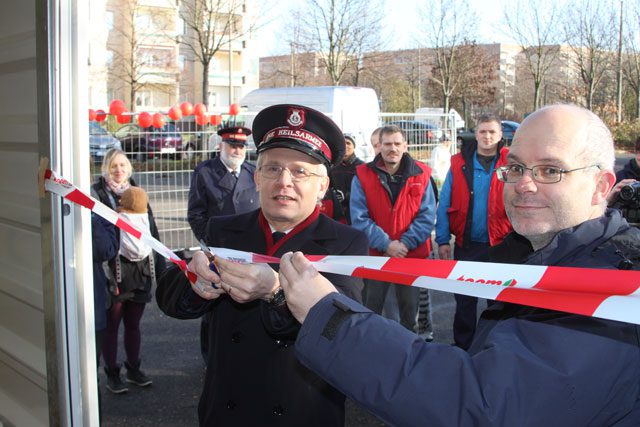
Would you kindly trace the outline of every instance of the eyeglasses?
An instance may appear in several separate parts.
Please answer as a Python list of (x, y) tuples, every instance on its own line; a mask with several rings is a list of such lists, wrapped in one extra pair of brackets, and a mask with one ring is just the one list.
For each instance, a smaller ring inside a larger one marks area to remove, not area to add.
[(533, 180), (538, 183), (548, 184), (560, 182), (564, 173), (565, 174), (594, 167), (598, 167), (600, 170), (600, 165), (591, 165), (570, 170), (567, 170), (553, 166), (547, 165), (539, 165), (528, 168), (519, 164), (514, 164), (510, 165), (504, 166), (495, 169), (497, 177), (500, 181), (507, 183), (515, 183), (523, 177), (526, 169), (531, 171)]
[(301, 182), (306, 181), (313, 176), (320, 177), (324, 176), (309, 171), (302, 167), (296, 167), (292, 169), (277, 165), (264, 165), (259, 167), (259, 170), (263, 177), (267, 179), (273, 179), (271, 180), (279, 179), (282, 174), (284, 170), (288, 171), (290, 175), (293, 182)]

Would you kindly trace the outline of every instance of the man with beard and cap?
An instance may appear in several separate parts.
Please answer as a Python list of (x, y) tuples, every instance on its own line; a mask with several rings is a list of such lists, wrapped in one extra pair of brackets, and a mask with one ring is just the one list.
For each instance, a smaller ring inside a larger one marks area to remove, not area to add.
[[(300, 325), (288, 310), (275, 268), (265, 264), (240, 264), (216, 258), (217, 274), (210, 270), (210, 263), (204, 252), (196, 251), (188, 265), (189, 270), (198, 275), (198, 281), (192, 285), (178, 268), (169, 269), (159, 281), (156, 296), (159, 307), (169, 316), (184, 319), (196, 318), (210, 312), (209, 333), (210, 348), (204, 385), (199, 407), (200, 426), (342, 426), (344, 422), (344, 395), (299, 364), (292, 351)], [(368, 244), (365, 234), (319, 213), (319, 204), (329, 185), (328, 168), (341, 160), (344, 152), (344, 139), (341, 131), (328, 117), (310, 108), (294, 105), (275, 105), (262, 110), (254, 119), (252, 129), (258, 152), (257, 170), (254, 176), (261, 208), (248, 213), (210, 219), (205, 229), (205, 243), (211, 247), (221, 247), (279, 257), (286, 252), (296, 250), (312, 255), (366, 255)], [(362, 282), (356, 278), (327, 274), (327, 278), (347, 297), (357, 301), (361, 299)]]
[(221, 137), (220, 151), (219, 155), (213, 159), (204, 161), (196, 166), (192, 175), (188, 201), (187, 217), (192, 230), (199, 241), (205, 237), (205, 230), (207, 222), (211, 217), (244, 213), (257, 209), (259, 205), (258, 195), (255, 189), (254, 176), (255, 166), (246, 160), (247, 138), (251, 133), (250, 129), (243, 127), (233, 126), (221, 129), (217, 132)]
[[(221, 137), (220, 151), (219, 156), (201, 163), (196, 166), (192, 175), (188, 201), (187, 218), (193, 232), (198, 240), (202, 240), (205, 236), (206, 222), (213, 217), (244, 213), (257, 209), (259, 205), (259, 200), (254, 181), (255, 166), (246, 160), (247, 138), (251, 134), (251, 130), (245, 127), (235, 126), (228, 126), (221, 129), (216, 133)], [(208, 345), (207, 339), (209, 318), (206, 314), (201, 321), (200, 340), (203, 359), (207, 361)]]
[[(340, 296), (301, 254), (285, 254), (280, 261), (280, 278), (290, 310), (303, 324), (295, 345), (298, 359), (391, 426), (602, 426), (628, 427), (640, 425), (640, 325), (497, 301), (483, 313), (468, 353), (455, 346), (424, 342), (401, 327), (374, 314), (361, 305)], [(495, 172), (504, 184), (504, 203), (515, 232), (508, 235), (500, 245), (489, 248), (487, 261), (533, 266), (587, 267), (604, 269), (591, 283), (608, 287), (607, 270), (640, 269), (640, 230), (629, 225), (616, 210), (606, 209), (606, 197), (615, 183), (613, 138), (603, 121), (590, 111), (573, 105), (553, 105), (534, 112), (524, 119), (516, 134), (505, 164)], [(612, 302), (605, 293), (593, 299), (580, 291), (594, 288), (571, 272), (561, 277), (575, 286), (576, 292), (554, 296), (576, 310), (598, 307), (595, 313), (616, 315), (627, 310), (607, 303)], [(630, 293), (639, 286), (632, 278), (627, 284)]]

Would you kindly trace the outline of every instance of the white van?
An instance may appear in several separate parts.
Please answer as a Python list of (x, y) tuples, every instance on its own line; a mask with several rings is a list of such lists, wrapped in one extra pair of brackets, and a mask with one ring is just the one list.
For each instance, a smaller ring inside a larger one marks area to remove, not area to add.
[[(366, 162), (372, 160), (374, 156), (373, 148), (370, 143), (370, 135), (379, 125), (379, 107), (378, 98), (374, 90), (370, 88), (339, 86), (323, 86), (319, 87), (296, 87), (256, 89), (250, 92), (241, 99), (240, 105), (244, 113), (256, 113), (268, 106), (287, 103), (296, 104), (312, 108), (321, 112), (332, 118), (345, 134), (353, 136), (356, 142), (355, 152), (358, 157)], [(245, 125), (250, 127), (254, 114), (247, 114)]]

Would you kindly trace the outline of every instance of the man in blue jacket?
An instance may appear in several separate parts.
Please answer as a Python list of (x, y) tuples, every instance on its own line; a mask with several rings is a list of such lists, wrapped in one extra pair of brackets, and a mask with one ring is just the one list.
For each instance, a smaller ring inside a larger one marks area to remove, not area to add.
[[(489, 248), (501, 242), (505, 235), (513, 230), (506, 215), (502, 197), (503, 183), (497, 179), (494, 169), (504, 164), (508, 151), (504, 146), (500, 120), (494, 116), (481, 116), (478, 120), (475, 133), (477, 139), (472, 143), (463, 145), (461, 152), (451, 157), (451, 164), (441, 191), (439, 205), (437, 210), (436, 237), (439, 259), (451, 259), (452, 255), (456, 260), (475, 261), (486, 256)], [(454, 293), (456, 304), (453, 326), (454, 344), (466, 350), (471, 344), (476, 327), (478, 298)], [(455, 252), (450, 248), (451, 235), (455, 236)]]
[[(351, 223), (353, 227), (364, 232), (369, 240), (371, 255), (405, 258), (427, 258), (431, 250), (430, 239), (435, 219), (436, 198), (431, 178), (431, 168), (421, 162), (414, 160), (408, 152), (408, 146), (403, 130), (396, 126), (384, 126), (379, 133), (381, 150), (371, 162), (355, 167), (356, 174), (351, 183), (350, 207)], [(381, 314), (389, 288), (394, 289), (398, 304), (398, 315), (400, 323), (411, 331), (418, 332), (416, 322), (418, 310), (419, 289), (380, 281), (368, 280), (365, 285), (364, 300), (365, 305), (376, 313)]]
[[(423, 342), (400, 327), (379, 317), (360, 305), (335, 293), (330, 283), (322, 278), (300, 253), (283, 255), (279, 277), (291, 312), (303, 325), (295, 345), (299, 360), (343, 392), (391, 425), (418, 426), (640, 426), (640, 329), (637, 325), (506, 303), (496, 303), (483, 313), (469, 352), (453, 346)], [(505, 206), (515, 231), (489, 251), (489, 261), (609, 269), (638, 269), (640, 230), (629, 226), (617, 211), (606, 209), (606, 198), (615, 181), (613, 139), (605, 124), (591, 112), (577, 106), (557, 105), (540, 109), (526, 118), (515, 137), (506, 165), (497, 170), (504, 187)]]

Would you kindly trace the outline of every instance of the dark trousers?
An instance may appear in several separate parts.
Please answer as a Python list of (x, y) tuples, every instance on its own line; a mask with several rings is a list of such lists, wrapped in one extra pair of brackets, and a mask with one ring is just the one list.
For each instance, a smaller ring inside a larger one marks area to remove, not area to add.
[(365, 280), (365, 286), (366, 290), (364, 304), (368, 308), (377, 314), (381, 314), (385, 303), (387, 292), (390, 286), (394, 290), (398, 304), (398, 315), (401, 325), (413, 332), (417, 332), (416, 324), (418, 309), (419, 292), (421, 288), (394, 284), (387, 282), (371, 280)]
[[(467, 351), (471, 345), (476, 330), (477, 318), (477, 306), (478, 298), (464, 295), (454, 294), (456, 305), (453, 327), (454, 344)], [(487, 254), (489, 247), (488, 243), (471, 242), (468, 247), (463, 248), (456, 246), (454, 250), (454, 259), (462, 261), (476, 261), (482, 258)]]
[(113, 369), (117, 367), (118, 333), (120, 323), (124, 323), (124, 345), (127, 361), (131, 365), (137, 364), (139, 360), (141, 341), (140, 323), (146, 304), (129, 301), (122, 302), (114, 301), (112, 306), (107, 312), (107, 327), (104, 339), (102, 351), (103, 358), (106, 368)]

